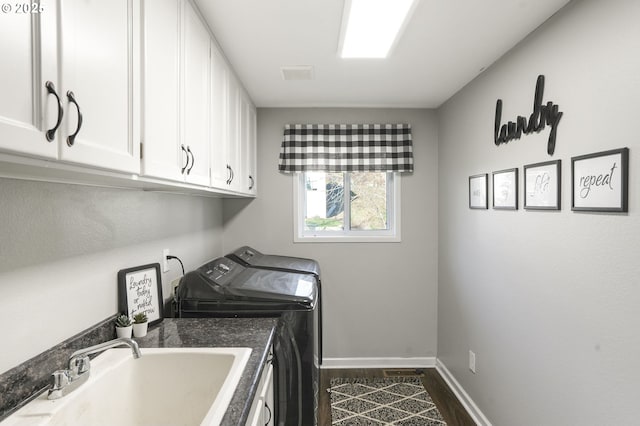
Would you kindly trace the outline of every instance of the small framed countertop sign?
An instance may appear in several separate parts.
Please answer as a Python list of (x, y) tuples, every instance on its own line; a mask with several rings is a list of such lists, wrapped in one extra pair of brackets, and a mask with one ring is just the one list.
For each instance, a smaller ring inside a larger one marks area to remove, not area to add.
[(480, 175), (469, 176), (469, 208), (474, 209), (488, 209), (488, 193), (487, 189), (488, 183), (487, 174), (478, 174)]
[(141, 312), (146, 313), (150, 326), (163, 320), (163, 303), (160, 267), (159, 263), (154, 263), (125, 269), (118, 271), (118, 301), (119, 311), (125, 313), (130, 317)]
[(572, 158), (572, 210), (577, 211), (608, 212), (628, 212), (628, 147), (614, 150), (579, 156)]

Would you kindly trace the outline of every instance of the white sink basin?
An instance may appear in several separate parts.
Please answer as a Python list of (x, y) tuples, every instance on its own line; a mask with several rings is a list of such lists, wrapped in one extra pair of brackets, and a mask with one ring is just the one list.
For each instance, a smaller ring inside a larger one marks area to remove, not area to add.
[(175, 348), (141, 349), (142, 357), (134, 360), (131, 349), (109, 349), (91, 361), (91, 375), (85, 384), (58, 400), (48, 400), (46, 392), (7, 418), (1, 425), (83, 425), (155, 426), (166, 425), (219, 425), (236, 388), (251, 352), (250, 348)]

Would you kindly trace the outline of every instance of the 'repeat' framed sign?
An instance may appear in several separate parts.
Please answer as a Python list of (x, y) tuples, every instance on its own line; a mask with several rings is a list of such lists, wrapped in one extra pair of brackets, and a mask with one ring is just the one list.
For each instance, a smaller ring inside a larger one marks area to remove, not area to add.
[(159, 263), (154, 263), (125, 269), (118, 271), (118, 303), (119, 311), (131, 317), (138, 313), (145, 313), (148, 318), (149, 326), (161, 322), (163, 318), (163, 303), (160, 267)]
[(629, 148), (622, 148), (597, 153), (573, 157), (571, 166), (572, 172), (572, 210), (577, 211), (608, 212), (628, 212), (628, 164)]

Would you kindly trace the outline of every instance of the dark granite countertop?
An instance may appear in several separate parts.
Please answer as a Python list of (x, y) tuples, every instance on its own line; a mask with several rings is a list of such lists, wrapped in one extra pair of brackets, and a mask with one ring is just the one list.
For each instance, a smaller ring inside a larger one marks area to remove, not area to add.
[(269, 350), (273, 342), (273, 337), (277, 319), (271, 318), (193, 318), (173, 319), (165, 319), (158, 325), (150, 328), (147, 336), (135, 339), (141, 348), (165, 347), (250, 347), (252, 351), (237, 388), (234, 394), (221, 424), (225, 426), (245, 426)]
[[(166, 318), (160, 323), (150, 328), (147, 336), (135, 339), (142, 348), (163, 347), (247, 347), (253, 349), (222, 422), (222, 426), (244, 426), (249, 414), (270, 347), (273, 343), (277, 318), (200, 318), (184, 319)], [(113, 325), (114, 315), (10, 370), (0, 375), (0, 422), (41, 393), (49, 386), (51, 373), (55, 370), (66, 367), (70, 355), (73, 351), (113, 339), (115, 332)]]

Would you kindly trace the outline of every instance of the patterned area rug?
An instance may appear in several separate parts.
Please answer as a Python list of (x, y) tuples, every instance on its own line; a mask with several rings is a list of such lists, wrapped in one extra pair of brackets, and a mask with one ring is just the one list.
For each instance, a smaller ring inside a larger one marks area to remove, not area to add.
[(394, 377), (392, 378), (346, 379), (338, 378), (332, 379), (330, 383), (330, 390), (332, 425), (347, 426), (373, 425), (416, 426), (442, 426), (446, 424), (443, 418), (425, 389), (419, 378), (414, 377), (408, 378)]

